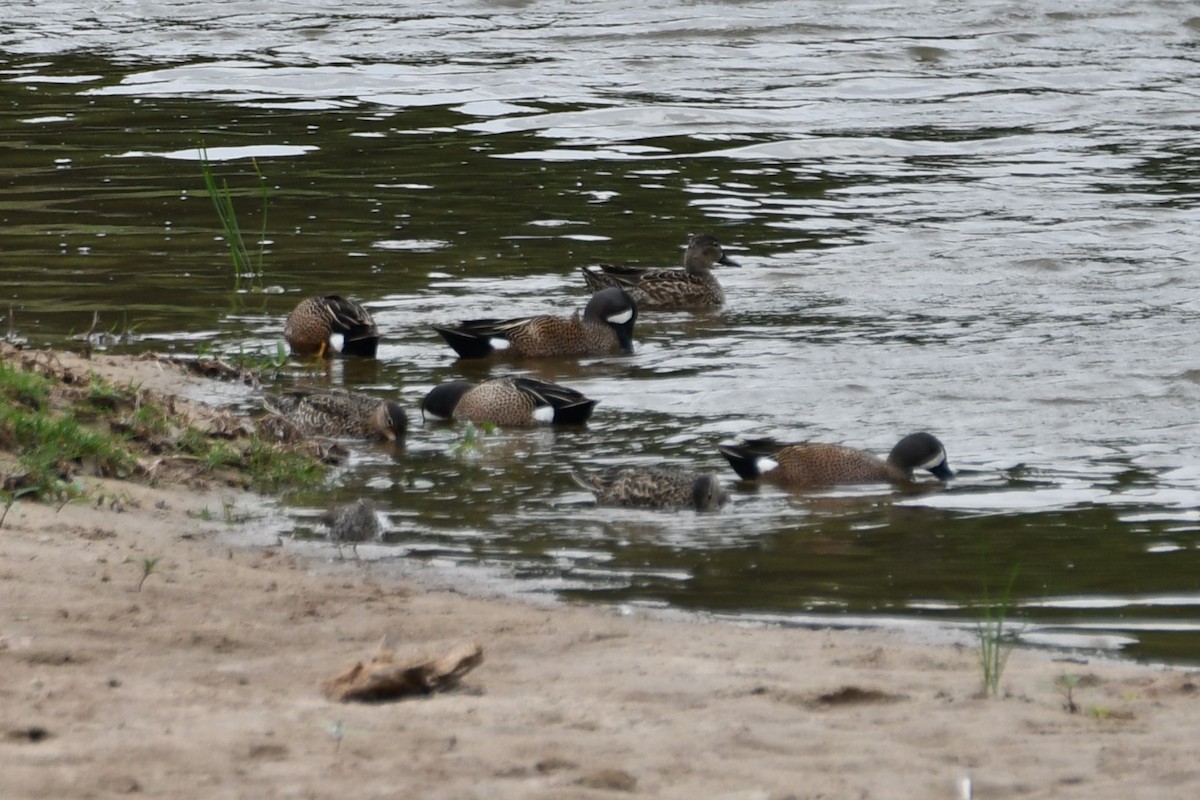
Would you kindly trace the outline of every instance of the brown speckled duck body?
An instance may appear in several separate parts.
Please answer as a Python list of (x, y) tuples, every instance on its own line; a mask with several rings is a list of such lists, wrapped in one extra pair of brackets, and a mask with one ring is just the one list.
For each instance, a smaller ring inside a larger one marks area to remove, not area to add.
[(264, 395), (264, 407), (293, 426), (300, 435), (336, 438), (365, 438), (398, 441), (403, 439), (407, 424), (407, 414), (399, 404), (363, 394), (350, 392), (294, 391), (282, 395)]
[(699, 511), (717, 511), (727, 503), (728, 495), (716, 476), (667, 467), (631, 468), (617, 469), (595, 474), (572, 474), (577, 484), (595, 494), (599, 505), (605, 505), (659, 509), (677, 509), (692, 508)]
[(586, 282), (593, 291), (608, 287), (620, 287), (630, 295), (639, 308), (660, 310), (721, 307), (725, 301), (724, 291), (711, 270), (715, 264), (736, 267), (741, 265), (727, 256), (718, 241), (712, 235), (703, 234), (691, 237), (684, 257), (684, 270), (608, 265), (581, 268)]
[(431, 390), (422, 402), (422, 415), (436, 419), (449, 419), (479, 423), (489, 422), (503, 426), (527, 427), (542, 423), (578, 425), (586, 422), (598, 401), (589, 399), (577, 391), (560, 385), (524, 377), (504, 377), (477, 384), (461, 380), (444, 383)]
[[(378, 330), (370, 314), (358, 303), (335, 295), (310, 297), (301, 301), (287, 317), (284, 328), (284, 336), (293, 354), (299, 356), (315, 355), (323, 358), (337, 353), (374, 358), (376, 354), (379, 340)], [(335, 335), (343, 340), (340, 349), (334, 343)]]
[(886, 461), (864, 451), (844, 446), (818, 443), (784, 444), (771, 439), (748, 440), (731, 445), (722, 445), (718, 448), (743, 480), (763, 479), (782, 486), (799, 489), (824, 487), (841, 484), (884, 482), (901, 485), (913, 483), (913, 470), (926, 469), (945, 482), (955, 475), (948, 465), (944, 446), (935, 436), (921, 431), (905, 437), (892, 449)]
[(637, 317), (637, 306), (627, 293), (617, 287), (595, 292), (581, 315), (565, 318), (546, 315), (511, 319), (480, 319), (463, 322), (454, 327), (439, 327), (435, 328), (463, 359), (485, 358), (498, 349), (515, 358), (576, 357), (633, 352), (632, 329)]

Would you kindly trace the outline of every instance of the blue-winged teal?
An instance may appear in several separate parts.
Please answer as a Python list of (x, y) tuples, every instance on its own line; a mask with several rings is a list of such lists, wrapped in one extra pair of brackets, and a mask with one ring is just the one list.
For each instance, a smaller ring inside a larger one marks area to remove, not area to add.
[[(335, 295), (310, 297), (301, 301), (288, 316), (284, 328), (284, 334), (293, 354), (300, 356), (313, 355), (321, 357), (336, 353), (375, 358), (380, 336), (371, 315), (357, 303)], [(335, 337), (341, 340), (340, 345), (335, 341)]]
[(329, 539), (337, 546), (340, 557), (342, 544), (350, 544), (355, 557), (358, 558), (357, 544), (366, 541), (371, 541), (381, 536), (385, 528), (373, 502), (362, 497), (357, 502), (328, 511), (322, 516), (321, 521), (330, 528)]
[(308, 391), (299, 390), (277, 395), (264, 395), (264, 406), (271, 412), (286, 421), (302, 436), (316, 436), (336, 438), (370, 438), (397, 441), (403, 439), (407, 424), (407, 414), (399, 404), (363, 394), (346, 392)]
[(953, 478), (942, 443), (933, 435), (923, 432), (907, 435), (893, 448), (885, 461), (868, 452), (843, 446), (815, 443), (785, 444), (769, 439), (757, 439), (717, 447), (740, 477), (745, 480), (765, 479), (780, 485), (795, 488), (816, 488), (839, 484), (885, 482), (902, 485), (912, 483), (914, 469), (926, 469), (943, 481)]
[(504, 426), (531, 426), (542, 422), (577, 425), (586, 423), (598, 401), (588, 399), (578, 391), (559, 385), (525, 377), (504, 377), (476, 384), (461, 379), (439, 385), (430, 391), (423, 400), (421, 408), (423, 417), (446, 420), (451, 419), (478, 423), (489, 422)]
[(621, 468), (600, 473), (583, 475), (573, 472), (572, 477), (578, 485), (596, 494), (597, 504), (660, 509), (669, 508), (693, 508), (699, 511), (716, 511), (728, 502), (728, 494), (715, 475), (696, 473), (675, 468)]
[(485, 358), (497, 349), (517, 358), (589, 356), (633, 351), (632, 329), (637, 316), (637, 306), (627, 293), (617, 288), (609, 288), (595, 293), (586, 305), (582, 317), (577, 313), (571, 317), (539, 316), (511, 319), (480, 319), (463, 322), (455, 327), (439, 327), (435, 328), (463, 359)]
[(585, 281), (593, 291), (613, 286), (625, 289), (641, 309), (652, 309), (716, 308), (724, 304), (725, 297), (723, 289), (711, 271), (714, 264), (736, 267), (741, 265), (727, 256), (716, 239), (712, 235), (702, 234), (691, 238), (685, 253), (683, 270), (606, 265), (582, 268)]

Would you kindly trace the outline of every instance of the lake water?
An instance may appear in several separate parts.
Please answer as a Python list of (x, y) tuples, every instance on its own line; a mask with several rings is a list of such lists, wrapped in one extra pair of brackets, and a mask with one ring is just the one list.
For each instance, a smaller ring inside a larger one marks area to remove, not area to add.
[[(1193, 3), (1161, 1), (1093, 12), (1077, 2), (690, 2), (290, 2), (271, 12), (247, 2), (9, 2), (0, 18), (0, 313), (4, 332), (37, 345), (71, 346), (90, 328), (114, 334), (113, 352), (272, 353), (288, 310), (307, 293), (343, 293), (364, 301), (386, 336), (378, 362), (336, 362), (322, 374), (293, 363), (276, 385), (319, 383), (399, 397), (415, 418), (403, 452), (363, 447), (327, 490), (287, 498), (297, 536), (321, 535), (314, 517), (326, 506), (366, 494), (386, 510), (392, 525), (386, 557), (423, 560), (469, 579), (482, 574), (534, 592), (685, 608), (797, 625), (971, 625), (985, 586), (994, 596), (1013, 574), (1012, 609), (1029, 643), (1112, 650), (1151, 660), (1200, 661), (1200, 276), (1200, 19)], [(634, 356), (537, 365), (536, 372), (601, 400), (586, 430), (493, 432), (466, 449), (463, 430), (422, 425), (416, 404), (440, 380), (530, 371), (530, 365), (458, 363), (431, 326), (472, 317), (571, 312), (587, 300), (578, 267), (603, 261), (675, 266), (690, 233), (713, 232), (744, 266), (719, 272), (730, 301), (721, 312), (644, 314)], [(569, 479), (573, 469), (661, 462), (713, 470), (735, 483), (715, 444), (747, 435), (844, 443), (884, 453), (904, 434), (924, 428), (940, 436), (960, 477), (943, 489), (906, 495), (865, 486), (807, 496), (738, 486), (721, 515), (600, 509)], [(262, 292), (236, 285), (195, 152), (200, 144), (233, 190), (246, 231), (262, 227), (255, 162), (271, 190)]]

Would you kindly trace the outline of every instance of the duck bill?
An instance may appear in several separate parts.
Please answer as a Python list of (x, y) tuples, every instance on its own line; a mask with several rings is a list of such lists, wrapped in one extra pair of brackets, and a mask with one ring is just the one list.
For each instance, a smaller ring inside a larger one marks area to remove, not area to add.
[(722, 257), (716, 262), (724, 266), (740, 268), (743, 265), (726, 255), (722, 255)]
[(944, 462), (943, 462), (930, 470), (935, 477), (942, 481), (949, 481), (955, 477), (955, 472)]

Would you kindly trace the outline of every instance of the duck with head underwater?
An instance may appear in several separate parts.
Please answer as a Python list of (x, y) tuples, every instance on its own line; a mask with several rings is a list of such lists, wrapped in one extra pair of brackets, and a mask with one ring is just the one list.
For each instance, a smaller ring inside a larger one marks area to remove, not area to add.
[(577, 313), (568, 318), (546, 315), (507, 319), (491, 318), (468, 320), (455, 326), (435, 328), (462, 359), (486, 358), (498, 350), (513, 358), (578, 357), (633, 352), (632, 330), (638, 314), (636, 304), (624, 290), (609, 287), (592, 295), (581, 316)]
[(837, 445), (817, 443), (784, 444), (772, 439), (753, 439), (717, 447), (741, 478), (750, 481), (762, 479), (781, 486), (800, 489), (818, 488), (842, 484), (885, 482), (897, 485), (912, 485), (914, 469), (925, 469), (943, 482), (955, 477), (949, 466), (944, 446), (935, 436), (926, 432), (909, 434), (895, 445), (885, 460), (863, 450)]

